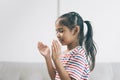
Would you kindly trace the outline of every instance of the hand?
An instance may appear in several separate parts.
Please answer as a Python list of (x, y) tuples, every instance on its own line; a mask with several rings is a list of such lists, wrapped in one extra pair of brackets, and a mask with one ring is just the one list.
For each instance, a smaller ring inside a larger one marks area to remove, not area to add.
[(59, 41), (53, 40), (52, 45), (52, 49), (51, 47), (52, 51), (52, 57), (53, 61), (57, 59), (59, 59), (59, 55), (61, 54), (61, 47), (59, 43), (57, 42)]
[(50, 57), (50, 50), (48, 46), (43, 44), (42, 42), (38, 42), (38, 49), (41, 54), (45, 57)]

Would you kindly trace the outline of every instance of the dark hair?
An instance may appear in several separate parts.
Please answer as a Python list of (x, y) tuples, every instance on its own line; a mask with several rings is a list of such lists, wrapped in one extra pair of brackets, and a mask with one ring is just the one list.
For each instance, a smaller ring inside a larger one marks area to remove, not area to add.
[[(89, 61), (90, 68), (91, 72), (94, 68), (95, 64), (95, 56), (97, 52), (93, 39), (93, 34), (92, 27), (89, 21), (83, 21), (82, 17), (77, 13), (75, 12), (71, 12), (67, 13), (59, 17), (58, 19), (60, 19), (59, 22), (60, 25), (62, 25), (66, 26), (70, 29), (72, 30), (75, 26), (79, 26), (80, 27), (79, 38), (79, 42), (80, 46), (85, 46), (86, 52), (87, 52), (86, 55)], [(87, 27), (87, 32), (85, 36), (84, 35), (84, 23), (86, 23)]]

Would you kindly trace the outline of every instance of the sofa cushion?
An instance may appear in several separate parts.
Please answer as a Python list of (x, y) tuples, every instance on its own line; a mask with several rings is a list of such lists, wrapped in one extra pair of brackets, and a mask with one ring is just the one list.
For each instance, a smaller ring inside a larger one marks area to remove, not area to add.
[(113, 79), (114, 80), (120, 80), (120, 63), (111, 63), (112, 65), (112, 70), (114, 74)]
[(50, 80), (49, 75), (48, 77), (47, 69), (44, 63), (27, 63), (13, 62), (1, 62), (0, 65), (0, 80)]
[[(15, 62), (0, 62), (0, 80), (50, 80), (50, 77), (49, 77), (46, 65), (46, 63), (31, 63)], [(120, 80), (120, 75), (119, 77), (120, 71), (120, 63), (96, 63), (94, 70), (91, 72), (90, 76), (90, 80)]]
[(94, 70), (91, 72), (90, 76), (90, 80), (113, 80), (113, 75), (112, 64), (108, 63), (96, 63)]

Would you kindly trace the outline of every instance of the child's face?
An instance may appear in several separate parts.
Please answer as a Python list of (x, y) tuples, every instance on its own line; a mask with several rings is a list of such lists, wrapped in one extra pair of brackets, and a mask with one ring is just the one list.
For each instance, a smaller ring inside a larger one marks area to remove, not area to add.
[(71, 30), (66, 26), (62, 26), (58, 24), (56, 24), (56, 35), (58, 39), (62, 45), (67, 45), (71, 44), (74, 40), (75, 38), (73, 34), (73, 31)]

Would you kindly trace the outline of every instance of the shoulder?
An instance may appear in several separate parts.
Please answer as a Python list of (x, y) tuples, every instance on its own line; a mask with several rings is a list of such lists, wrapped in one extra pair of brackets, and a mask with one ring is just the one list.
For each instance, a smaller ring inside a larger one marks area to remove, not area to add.
[(85, 49), (81, 46), (80, 46), (76, 47), (76, 48), (72, 50), (70, 54), (72, 54), (71, 59), (72, 60), (76, 61), (74, 62), (79, 62), (84, 64), (88, 64), (88, 59), (87, 58)]
[(70, 54), (75, 55), (79, 55), (77, 56), (81, 55), (85, 55), (85, 53), (86, 53), (84, 48), (81, 46), (77, 46), (77, 47), (70, 51)]

